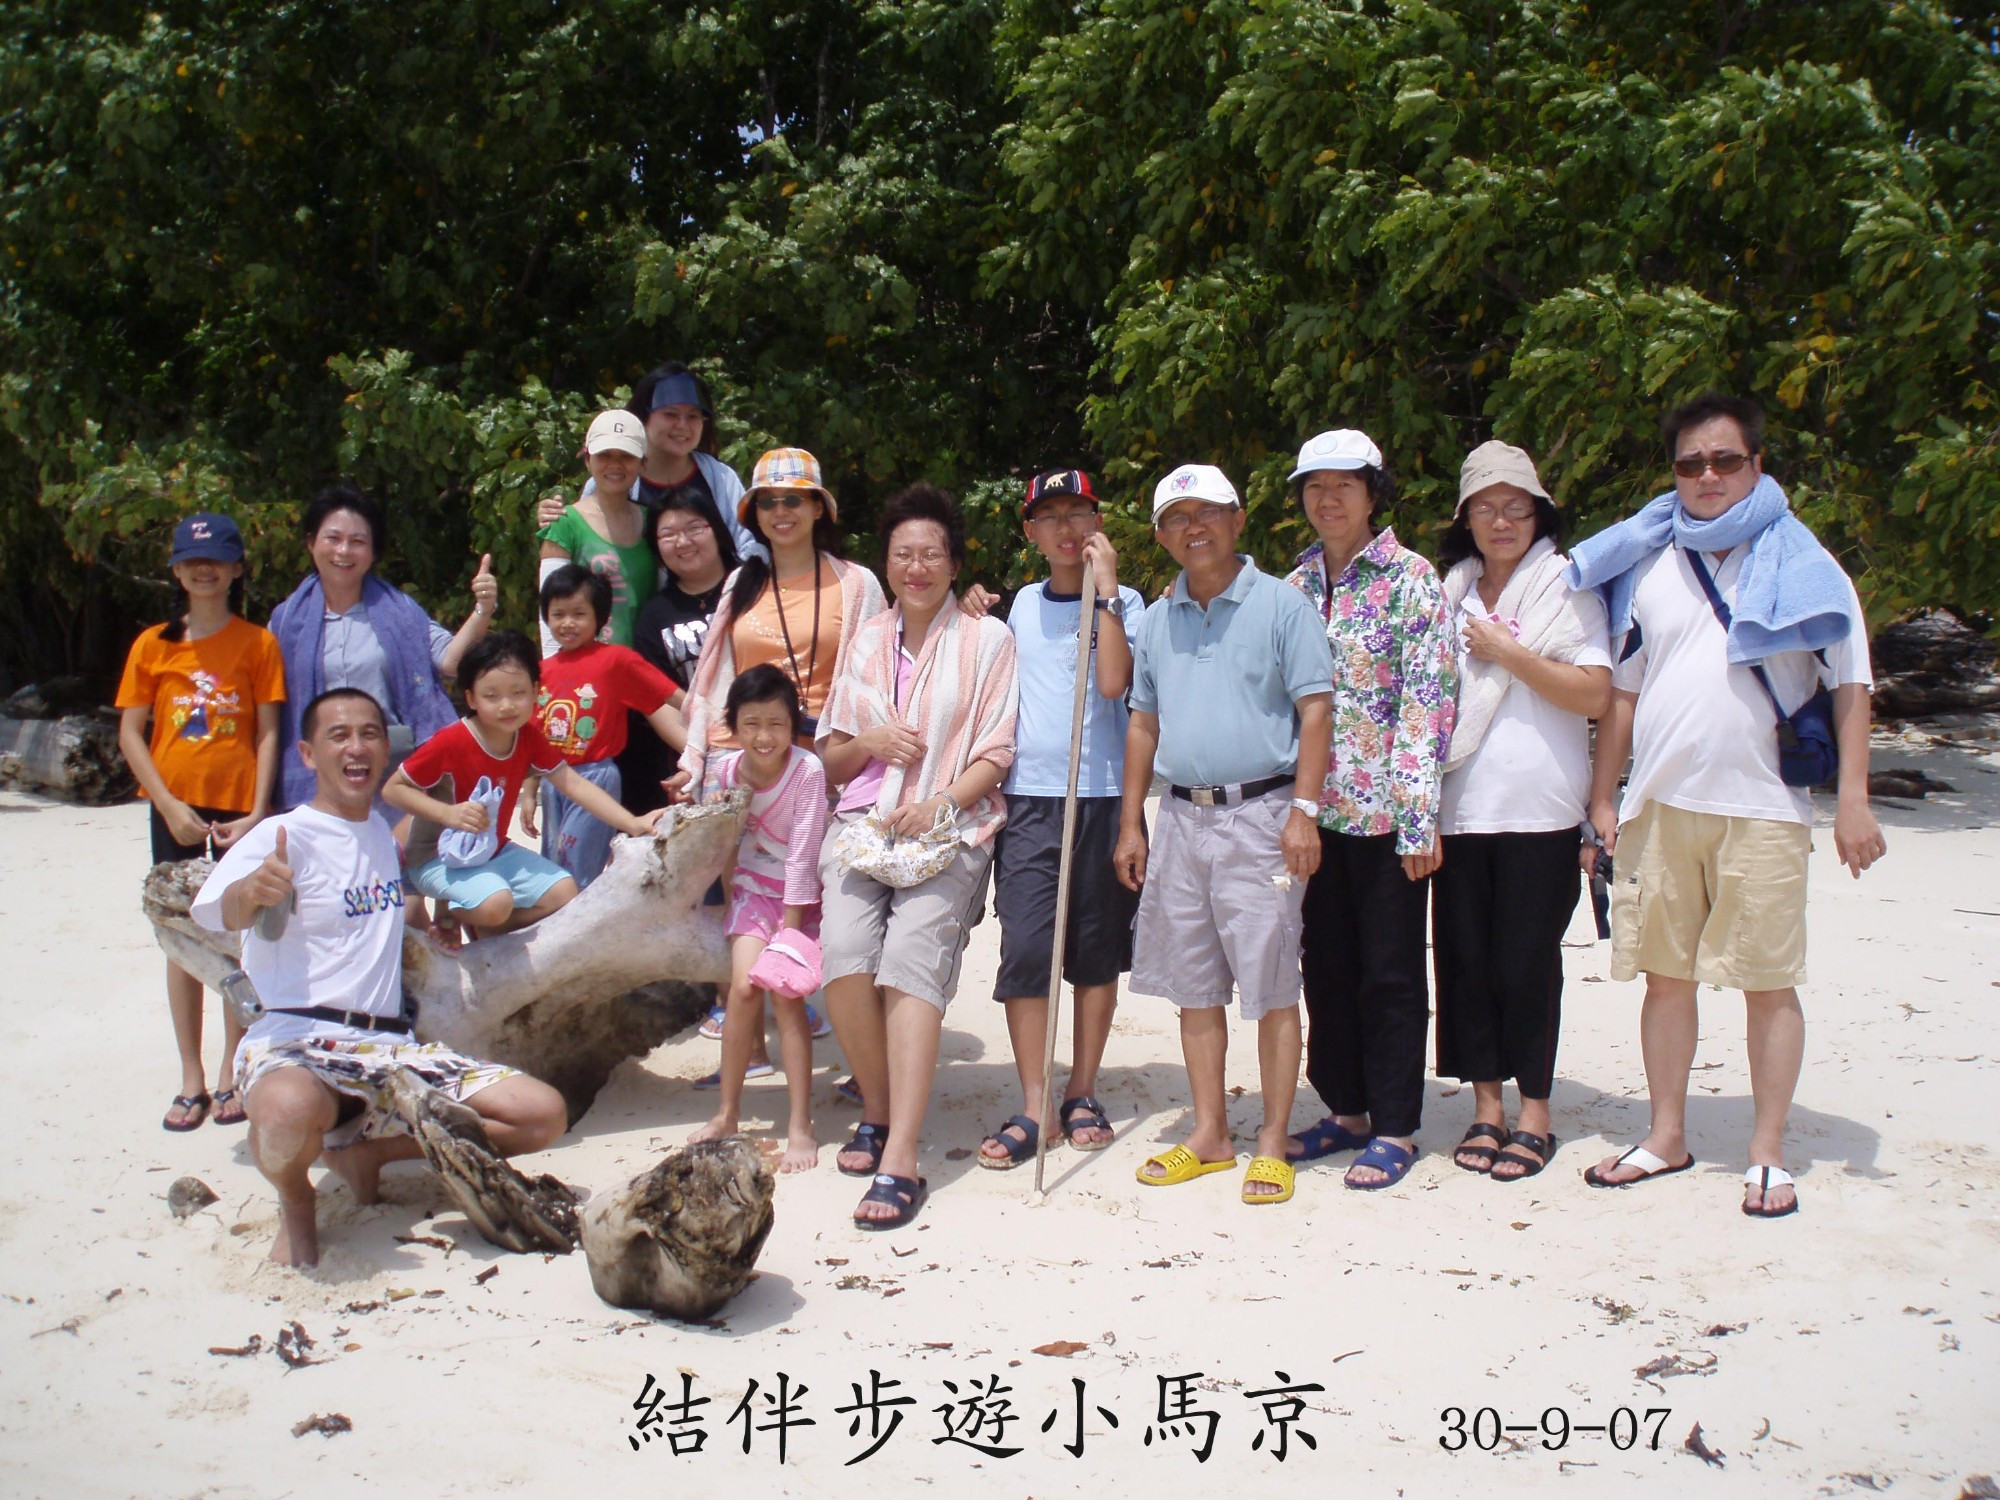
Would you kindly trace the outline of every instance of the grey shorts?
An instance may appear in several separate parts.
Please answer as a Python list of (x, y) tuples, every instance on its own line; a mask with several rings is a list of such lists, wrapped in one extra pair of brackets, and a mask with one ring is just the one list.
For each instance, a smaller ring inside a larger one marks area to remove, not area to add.
[(897, 889), (842, 866), (833, 853), (840, 830), (865, 813), (836, 813), (822, 846), (820, 872), (823, 884), (820, 935), (824, 982), (859, 974), (870, 975), (878, 986), (905, 991), (944, 1011), (956, 990), (962, 953), (970, 929), (982, 915), (991, 848), (960, 846), (946, 869), (919, 885)]
[(1300, 990), (1300, 938), (1304, 882), (1288, 878), (1279, 840), (1292, 807), (1288, 787), (1233, 807), (1199, 807), (1170, 795), (1161, 797), (1137, 917), (1130, 990), (1164, 997), (1183, 1008), (1226, 1007), (1234, 987), (1245, 1020), (1298, 1005)]

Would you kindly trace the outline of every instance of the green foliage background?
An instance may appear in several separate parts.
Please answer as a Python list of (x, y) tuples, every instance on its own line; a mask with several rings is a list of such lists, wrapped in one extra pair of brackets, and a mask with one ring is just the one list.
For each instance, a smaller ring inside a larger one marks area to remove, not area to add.
[(959, 488), (977, 513), (977, 572), (1003, 585), (1025, 577), (1014, 499), (1035, 468), (1081, 462), (1122, 508), (1113, 528), (1142, 583), (1165, 574), (1142, 520), (1150, 483), (1175, 461), (1215, 460), (1246, 484), (1257, 551), (1275, 565), (1306, 538), (1281, 484), (1297, 441), (1331, 424), (1369, 429), (1404, 481), (1396, 524), (1419, 542), (1442, 526), (1463, 452), (1494, 434), (1532, 449), (1580, 533), (1629, 510), (1665, 482), (1651, 423), (1662, 406), (1711, 384), (1754, 392), (1773, 412), (1773, 463), (1803, 514), (1853, 567), (1876, 618), (1931, 603), (1989, 615), (2000, 602), (1996, 211), (2000, 204), (2000, 10), (1863, 0), (1515, 0), (1499, 3), (1092, 0), (763, 0), (658, 6), (611, 0), (528, 7), (441, 0), (130, 5), (0, 3), (0, 675), (115, 671), (132, 629), (162, 612), (171, 521), (204, 506), (244, 520), (260, 616), (304, 571), (295, 518), (314, 486), (351, 473), (392, 506), (387, 575), (454, 620), (479, 551), (493, 551), (515, 622), (528, 620), (534, 496), (578, 481), (575, 446), (587, 417), (663, 357), (693, 362), (718, 390), (725, 457), (744, 471), (764, 445), (801, 442), (821, 455), (859, 532), (891, 488), (922, 476)]

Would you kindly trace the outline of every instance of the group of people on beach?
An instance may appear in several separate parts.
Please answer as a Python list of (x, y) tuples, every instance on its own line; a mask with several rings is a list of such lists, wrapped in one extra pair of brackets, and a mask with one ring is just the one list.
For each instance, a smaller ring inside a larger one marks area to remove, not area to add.
[[(1763, 414), (1734, 396), (1703, 395), (1662, 420), (1674, 488), (1564, 555), (1562, 513), (1523, 449), (1488, 441), (1467, 455), (1436, 568), (1381, 523), (1394, 483), (1380, 448), (1354, 428), (1317, 433), (1300, 448), (1289, 489), (1318, 537), (1281, 579), (1238, 550), (1244, 505), (1220, 469), (1183, 464), (1153, 487), (1152, 533), (1181, 571), (1150, 606), (1124, 583), (1087, 474), (1057, 468), (1026, 484), (1020, 524), (1047, 570), (1010, 602), (966, 581), (966, 521), (950, 494), (918, 483), (882, 505), (878, 576), (844, 556), (838, 504), (811, 452), (780, 447), (759, 458), (748, 487), (715, 456), (715, 413), (703, 382), (669, 363), (588, 428), (582, 494), (540, 505), (542, 642), (490, 628), (498, 589), (482, 558), (470, 616), (454, 634), (372, 571), (385, 543), (382, 508), (351, 486), (322, 492), (304, 517), (313, 570), (261, 629), (242, 620), (243, 544), (227, 517), (194, 515), (174, 535), (175, 610), (135, 643), (120, 692), (123, 746), (151, 802), (155, 860), (218, 856), (194, 918), (245, 934), (243, 963), (264, 1008), (246, 1036), (230, 1017), (217, 1090), (204, 1087), (200, 982), (168, 964), (183, 1083), (165, 1128), (251, 1120), (254, 1158), (280, 1190), (280, 1261), (315, 1258), (310, 1164), (323, 1157), (367, 1201), (383, 1164), (415, 1153), (388, 1105), (386, 1077), (402, 1066), (481, 1113), (499, 1150), (538, 1150), (565, 1128), (561, 1097), (526, 1075), (414, 1040), (398, 982), (405, 922), (454, 945), (541, 920), (603, 872), (615, 834), (648, 832), (670, 802), (748, 794), (747, 826), (721, 901), (734, 975), (706, 1029), (721, 1040), (717, 1109), (695, 1141), (736, 1132), (746, 1078), (769, 1072), (767, 1006), (790, 1093), (782, 1172), (813, 1168), (812, 1041), (832, 1030), (862, 1116), (835, 1165), (870, 1182), (853, 1216), (864, 1229), (907, 1225), (927, 1198), (918, 1153), (963, 949), (991, 891), (1021, 1106), (980, 1144), (981, 1167), (1017, 1168), (1051, 1135), (1096, 1152), (1116, 1133), (1097, 1085), (1121, 983), (1177, 1007), (1193, 1116), (1188, 1135), (1137, 1168), (1140, 1184), (1168, 1187), (1236, 1167), (1224, 1086), (1230, 1000), (1255, 1024), (1263, 1118), (1240, 1192), (1254, 1206), (1289, 1200), (1299, 1164), (1352, 1151), (1346, 1187), (1393, 1188), (1416, 1162), (1434, 980), (1438, 1074), (1471, 1083), (1474, 1110), (1453, 1162), (1508, 1183), (1549, 1165), (1565, 934), (1586, 875), (1612, 856), (1613, 975), (1648, 979), (1639, 1037), (1654, 1111), (1648, 1138), (1584, 1174), (1593, 1186), (1622, 1187), (1690, 1167), (1682, 1120), (1701, 982), (1744, 991), (1755, 1104), (1743, 1212), (1773, 1218), (1798, 1208), (1781, 1141), (1803, 1051), (1804, 896), (1814, 783), (1836, 782), (1835, 848), (1856, 875), (1885, 850), (1866, 798), (1870, 681), (1865, 623), (1851, 583), (1763, 470)], [(1058, 921), (1074, 1003), (1068, 1083), (1045, 1119), (1044, 1042)], [(1057, 911), (1072, 754), (1077, 798), (1067, 911)], [(1290, 1131), (1301, 1058), (1325, 1118)], [(508, 838), (517, 806), (540, 855)]]

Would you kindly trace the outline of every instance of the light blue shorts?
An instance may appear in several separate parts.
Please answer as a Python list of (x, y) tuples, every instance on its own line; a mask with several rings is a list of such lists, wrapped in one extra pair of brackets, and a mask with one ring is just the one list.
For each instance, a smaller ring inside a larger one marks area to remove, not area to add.
[(441, 857), (429, 860), (409, 871), (409, 882), (427, 897), (447, 901), (455, 911), (470, 911), (498, 892), (511, 891), (517, 909), (525, 910), (537, 904), (559, 881), (573, 878), (561, 866), (509, 841), (489, 860), (477, 865), (458, 868), (449, 867)]

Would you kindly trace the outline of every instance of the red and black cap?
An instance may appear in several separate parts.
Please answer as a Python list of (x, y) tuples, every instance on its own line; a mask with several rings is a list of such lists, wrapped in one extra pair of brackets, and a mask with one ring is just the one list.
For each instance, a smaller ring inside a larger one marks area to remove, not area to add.
[(1098, 502), (1088, 477), (1083, 471), (1075, 469), (1059, 469), (1038, 474), (1029, 483), (1023, 503), (1023, 515), (1029, 515), (1041, 500), (1055, 496), (1076, 497), (1086, 500), (1095, 506)]

